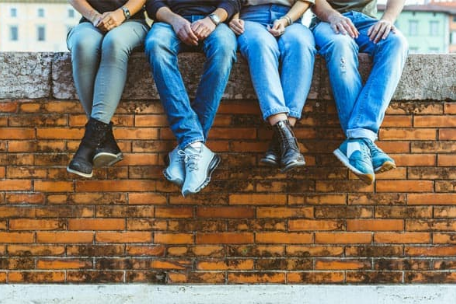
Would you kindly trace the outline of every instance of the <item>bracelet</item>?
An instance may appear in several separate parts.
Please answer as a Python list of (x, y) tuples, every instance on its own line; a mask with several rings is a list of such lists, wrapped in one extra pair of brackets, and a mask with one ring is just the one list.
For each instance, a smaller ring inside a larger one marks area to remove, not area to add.
[(289, 25), (293, 24), (293, 20), (287, 15), (285, 15), (279, 18), (280, 19), (286, 19), (288, 24)]

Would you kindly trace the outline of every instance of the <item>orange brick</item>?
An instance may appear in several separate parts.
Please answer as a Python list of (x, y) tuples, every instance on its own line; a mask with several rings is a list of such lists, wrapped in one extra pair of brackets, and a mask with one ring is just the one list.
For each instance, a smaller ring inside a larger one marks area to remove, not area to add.
[(222, 232), (220, 233), (200, 233), (196, 235), (196, 244), (242, 244), (253, 243), (254, 238), (253, 233), (238, 233)]
[(168, 283), (187, 283), (192, 282), (196, 283), (215, 284), (223, 284), (226, 282), (225, 273), (215, 272), (191, 272), (186, 274), (178, 273), (168, 273)]
[(289, 205), (300, 205), (304, 204), (315, 205), (345, 205), (347, 198), (346, 194), (320, 194), (316, 195), (297, 196), (289, 195)]
[(11, 219), (9, 224), (10, 230), (61, 230), (66, 228), (66, 220), (42, 220), (20, 219)]
[(337, 233), (339, 232), (332, 233), (320, 232), (315, 234), (315, 243), (318, 244), (356, 244), (358, 243), (363, 244), (372, 242), (372, 233)]
[(387, 231), (400, 230), (404, 230), (404, 220), (347, 220), (347, 230), (350, 231)]
[(34, 241), (34, 233), (28, 232), (0, 232), (0, 244), (12, 244), (29, 243), (33, 243)]
[(68, 230), (77, 230), (81, 231), (88, 230), (125, 230), (125, 219), (68, 219)]
[(145, 246), (127, 245), (126, 248), (126, 252), (128, 255), (139, 256), (163, 256), (165, 253), (165, 246), (161, 245), (151, 245)]
[(374, 243), (386, 243), (397, 244), (404, 243), (402, 244), (421, 243), (430, 243), (430, 233), (418, 233), (412, 232), (398, 233), (378, 232), (380, 233), (375, 233), (374, 238)]
[(337, 272), (333, 271), (329, 272), (308, 271), (306, 272), (287, 272), (287, 283), (292, 284), (300, 283), (313, 284), (319, 284), (323, 283), (327, 284), (336, 283), (343, 283), (345, 279), (344, 272)]
[(20, 203), (29, 204), (40, 204), (44, 203), (44, 195), (41, 193), (9, 193), (7, 194), (6, 195), (6, 202), (12, 204), (22, 204)]
[(55, 243), (59, 244), (78, 243), (93, 243), (93, 233), (89, 232), (37, 232), (37, 243)]
[(434, 233), (433, 236), (433, 243), (436, 244), (456, 244), (456, 234), (452, 233)]
[(408, 204), (411, 205), (456, 205), (456, 193), (450, 194), (440, 194), (436, 193), (428, 194), (417, 194), (411, 193), (409, 194), (408, 195)]
[(93, 267), (92, 262), (92, 261), (87, 259), (83, 260), (75, 259), (48, 259), (44, 260), (42, 259), (38, 259), (36, 265), (37, 269), (47, 270), (70, 269), (89, 269)]
[(420, 247), (405, 246), (405, 247), (404, 251), (406, 256), (432, 257), (435, 256), (442, 257), (446, 257), (455, 256), (456, 254), (456, 246), (451, 246), (433, 247), (427, 246), (429, 247), (424, 247), (420, 246)]
[(222, 270), (230, 270), (228, 271), (237, 270), (253, 270), (254, 266), (254, 261), (249, 259), (250, 260), (235, 260), (213, 261), (201, 261), (197, 263), (196, 268), (196, 269), (201, 270), (213, 271)]
[(179, 234), (159, 233), (155, 233), (154, 236), (154, 243), (159, 244), (193, 244), (194, 242), (194, 238), (193, 234), (182, 234), (184, 233)]
[(137, 127), (164, 127), (169, 126), (166, 115), (136, 115), (134, 121), (134, 125)]
[(158, 218), (192, 218), (193, 216), (193, 208), (171, 208), (157, 207), (155, 210), (155, 216)]
[(101, 243), (148, 243), (152, 241), (152, 234), (148, 232), (98, 232), (95, 237), (95, 241)]
[(61, 271), (60, 272), (56, 271), (22, 271), (18, 272), (8, 272), (8, 282), (11, 283), (61, 283), (65, 281), (65, 272)]
[(123, 192), (156, 191), (156, 182), (154, 181), (130, 180), (114, 181), (105, 180), (107, 181), (76, 181), (76, 191), (79, 192)]
[(317, 260), (315, 264), (315, 269), (318, 270), (355, 270), (368, 269), (372, 268), (371, 262), (367, 260), (345, 260), (341, 261), (337, 260)]
[(278, 194), (232, 194), (229, 198), (229, 204), (234, 205), (282, 205), (286, 204), (287, 199), (286, 195)]
[(443, 141), (450, 140), (456, 140), (456, 131), (455, 133), (454, 129), (440, 129), (439, 132), (439, 137), (438, 139)]
[(438, 166), (454, 166), (456, 160), (456, 156), (454, 155), (439, 154), (438, 157)]
[(153, 193), (130, 193), (129, 196), (129, 204), (136, 204), (140, 205), (145, 204), (159, 205), (163, 205), (167, 203), (167, 198), (165, 195)]
[(204, 207), (202, 208), (198, 208), (196, 214), (197, 218), (254, 218), (254, 209), (250, 208), (232, 207)]
[(293, 233), (271, 232), (265, 232), (263, 233), (257, 232), (255, 236), (255, 243), (264, 244), (264, 243), (277, 244), (298, 244), (313, 243), (313, 237), (311, 233)]
[(437, 140), (437, 133), (436, 129), (414, 128), (400, 128), (402, 129), (394, 128), (389, 128), (387, 129), (381, 129), (379, 133), (379, 137), (383, 140)]
[(34, 139), (35, 137), (35, 130), (32, 128), (6, 128), (2, 127), (2, 132), (0, 132), (0, 140), (8, 140), (12, 139), (19, 140)]
[(303, 218), (301, 217), (308, 218), (312, 218), (314, 210), (313, 207), (293, 208), (277, 207), (279, 208), (269, 207), (259, 207), (256, 212), (257, 214), (257, 218), (292, 218), (296, 217)]
[(345, 230), (345, 226), (344, 221), (330, 220), (307, 220), (300, 219), (296, 220), (289, 220), (289, 231), (322, 231)]
[(241, 272), (239, 273), (228, 273), (228, 283), (235, 284), (241, 283), (244, 284), (256, 284), (277, 283), (275, 284), (285, 283), (285, 273), (273, 273), (255, 272), (253, 273)]
[(11, 256), (52, 256), (59, 256), (65, 253), (65, 246), (49, 245), (8, 245), (8, 254)]
[(409, 167), (418, 166), (428, 166), (428, 167), (432, 166), (432, 167), (436, 165), (436, 158), (435, 154), (394, 154), (396, 155), (391, 155), (394, 159), (398, 167), (399, 166), (405, 166)]
[(34, 190), (38, 192), (72, 192), (73, 190), (73, 183), (71, 182), (57, 181), (56, 182), (52, 181), (42, 181), (38, 180), (34, 182)]
[(376, 182), (376, 187), (378, 192), (432, 192), (434, 186), (432, 181), (411, 181), (407, 180), (401, 181), (397, 181), (397, 180), (393, 182), (384, 180)]
[(437, 115), (439, 116), (431, 115), (427, 115), (425, 116), (415, 116), (414, 119), (413, 125), (416, 127), (455, 127), (456, 125), (456, 118), (455, 116), (445, 115)]
[(32, 186), (31, 181), (16, 179), (9, 179), (5, 180), (0, 180), (0, 191), (28, 191), (32, 190)]
[(176, 270), (183, 270), (189, 268), (190, 264), (190, 261), (186, 260), (185, 261), (181, 260), (182, 261), (176, 260), (164, 261), (158, 260), (154, 260), (150, 263), (150, 267), (153, 269), (157, 269)]

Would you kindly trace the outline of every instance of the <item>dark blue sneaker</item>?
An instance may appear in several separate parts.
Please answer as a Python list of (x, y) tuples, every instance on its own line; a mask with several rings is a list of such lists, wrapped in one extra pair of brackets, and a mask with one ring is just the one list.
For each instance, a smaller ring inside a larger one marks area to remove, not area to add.
[(183, 185), (185, 178), (185, 162), (184, 164), (185, 152), (179, 149), (179, 146), (175, 146), (177, 147), (171, 151), (165, 158), (165, 162), (168, 166), (166, 168), (163, 172), (164, 175), (167, 180), (181, 187)]
[(336, 157), (348, 168), (364, 182), (369, 185), (373, 183), (375, 179), (375, 176), (372, 163), (371, 153), (368, 145), (365, 139), (346, 139), (340, 146), (340, 147), (333, 152)]
[(365, 140), (370, 150), (372, 159), (373, 166), (375, 173), (380, 173), (388, 171), (396, 168), (396, 165), (393, 159), (389, 156), (383, 151), (379, 148), (378, 148), (374, 142), (368, 139)]

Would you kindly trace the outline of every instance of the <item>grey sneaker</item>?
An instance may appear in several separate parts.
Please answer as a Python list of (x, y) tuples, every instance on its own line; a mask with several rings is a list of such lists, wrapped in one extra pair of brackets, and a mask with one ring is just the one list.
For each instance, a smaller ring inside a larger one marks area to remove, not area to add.
[(185, 181), (182, 189), (182, 193), (184, 197), (188, 195), (197, 193), (205, 187), (210, 181), (212, 172), (213, 172), (220, 162), (220, 157), (213, 152), (203, 144), (202, 144), (200, 148), (189, 146), (184, 150), (185, 154)]
[(179, 146), (176, 146), (165, 158), (165, 163), (169, 166), (162, 172), (167, 180), (181, 187), (184, 182), (185, 178), (185, 162), (184, 164), (185, 152), (179, 149)]

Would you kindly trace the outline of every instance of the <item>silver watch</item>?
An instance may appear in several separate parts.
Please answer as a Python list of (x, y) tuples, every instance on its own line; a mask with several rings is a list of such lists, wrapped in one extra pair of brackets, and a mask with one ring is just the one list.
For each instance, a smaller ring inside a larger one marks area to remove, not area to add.
[(126, 20), (130, 19), (131, 15), (131, 14), (128, 8), (124, 6), (121, 7), (121, 8), (123, 12), (124, 16)]
[(215, 25), (216, 26), (218, 26), (220, 23), (221, 22), (219, 17), (218, 16), (218, 15), (211, 13), (213, 14), (208, 15), (208, 16), (210, 19)]

